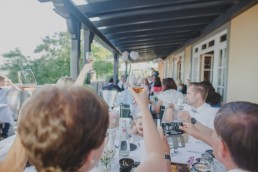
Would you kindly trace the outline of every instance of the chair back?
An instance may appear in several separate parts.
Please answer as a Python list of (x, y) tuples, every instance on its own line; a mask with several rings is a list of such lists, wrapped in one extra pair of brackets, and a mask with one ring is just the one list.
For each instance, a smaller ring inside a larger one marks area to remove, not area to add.
[(115, 99), (117, 94), (117, 91), (115, 90), (102, 90), (102, 96), (104, 100), (107, 104), (109, 107), (109, 108), (113, 108), (114, 106)]
[(160, 108), (159, 119), (162, 121), (164, 113), (166, 109), (166, 107), (164, 106), (160, 106)]
[(132, 118), (131, 114), (130, 116), (131, 113), (130, 106), (125, 104), (120, 104), (120, 118)]

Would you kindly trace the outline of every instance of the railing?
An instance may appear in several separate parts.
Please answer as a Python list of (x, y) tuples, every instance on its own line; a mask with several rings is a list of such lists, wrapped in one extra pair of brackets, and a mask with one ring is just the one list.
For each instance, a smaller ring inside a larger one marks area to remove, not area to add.
[(97, 93), (99, 96), (100, 94), (100, 93), (104, 85), (106, 85), (106, 81), (104, 80), (99, 80), (97, 81), (92, 81), (90, 85)]

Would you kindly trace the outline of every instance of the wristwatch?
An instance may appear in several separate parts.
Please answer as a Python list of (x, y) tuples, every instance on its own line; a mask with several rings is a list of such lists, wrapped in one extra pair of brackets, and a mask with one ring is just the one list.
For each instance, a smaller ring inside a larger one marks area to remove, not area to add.
[(166, 159), (164, 160), (169, 160), (171, 163), (171, 156), (169, 154), (165, 154), (164, 158)]
[(191, 122), (192, 124), (196, 124), (197, 122), (198, 121), (194, 118), (191, 118)]

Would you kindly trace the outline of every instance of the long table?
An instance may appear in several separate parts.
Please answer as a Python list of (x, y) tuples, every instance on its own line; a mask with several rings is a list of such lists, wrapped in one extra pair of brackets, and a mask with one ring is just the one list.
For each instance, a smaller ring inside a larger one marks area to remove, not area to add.
[[(181, 163), (185, 164), (187, 163), (189, 159), (193, 157), (193, 159), (200, 158), (201, 154), (205, 152), (205, 150), (210, 149), (212, 149), (210, 147), (206, 146), (202, 143), (198, 143), (187, 143), (185, 147), (183, 148), (178, 148), (178, 149), (177, 153), (171, 153), (172, 161), (172, 162), (177, 163)], [(128, 156), (138, 162), (142, 162), (146, 159), (144, 141), (138, 137), (137, 139), (134, 139), (132, 143), (133, 143), (137, 146), (136, 150), (130, 152), (130, 156)], [(4, 159), (3, 158), (6, 154), (11, 146), (15, 138), (15, 135), (12, 136), (7, 138), (1, 141), (0, 142), (0, 159)], [(116, 153), (114, 159), (112, 163), (112, 168), (111, 172), (119, 172), (119, 151), (118, 146), (119, 148), (119, 143), (118, 138), (115, 142), (116, 148), (117, 146)], [(226, 170), (222, 164), (214, 158), (215, 172), (226, 172)], [(25, 172), (34, 172), (36, 171), (34, 167), (29, 167), (25, 169)], [(97, 168), (95, 168), (90, 171), (92, 172), (97, 172), (100, 170)], [(119, 136), (119, 131), (117, 134), (117, 139)]]

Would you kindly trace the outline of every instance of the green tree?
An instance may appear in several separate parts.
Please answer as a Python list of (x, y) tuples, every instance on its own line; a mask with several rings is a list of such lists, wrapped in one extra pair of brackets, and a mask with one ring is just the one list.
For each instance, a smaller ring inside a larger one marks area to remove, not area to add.
[[(15, 82), (17, 82), (17, 72), (23, 68), (30, 68), (34, 71), (38, 84), (55, 83), (60, 77), (65, 76), (69, 76), (70, 70), (70, 34), (67, 32), (59, 32), (61, 33), (56, 33), (52, 36), (47, 36), (42, 39), (42, 43), (36, 46), (34, 51), (36, 58), (32, 59), (28, 56), (23, 55), (19, 48), (16, 48), (7, 53), (3, 54), (4, 58), (8, 60), (2, 68), (9, 71), (9, 77)], [(112, 75), (113, 69), (112, 53), (106, 49), (102, 47), (98, 42), (93, 41), (92, 46), (92, 52), (94, 60), (94, 70), (96, 71), (97, 79), (104, 78), (109, 75)], [(82, 57), (80, 60), (82, 61)]]
[(65, 76), (69, 76), (70, 70), (70, 36), (68, 32), (59, 32), (61, 33), (56, 33), (51, 37), (47, 36), (43, 39), (41, 44), (37, 46), (35, 50), (34, 51), (35, 54), (39, 54), (40, 58), (34, 61), (34, 63), (31, 67), (35, 72), (36, 77), (39, 84), (52, 83), (56, 83), (56, 82), (60, 77)]
[(15, 49), (3, 54), (3, 56), (6, 60), (6, 61), (2, 68), (3, 70), (7, 70), (10, 71), (8, 77), (14, 82), (18, 82), (17, 75), (17, 71), (21, 70), (24, 67), (22, 66), (26, 66), (30, 63), (29, 58), (28, 56), (23, 55), (20, 49), (19, 48), (15, 48)]
[(97, 79), (107, 79), (105, 78), (113, 74), (113, 61), (112, 53), (106, 49), (98, 43), (94, 41), (93, 42), (91, 46), (92, 54), (95, 61), (94, 62), (93, 67), (96, 72), (96, 75)]

